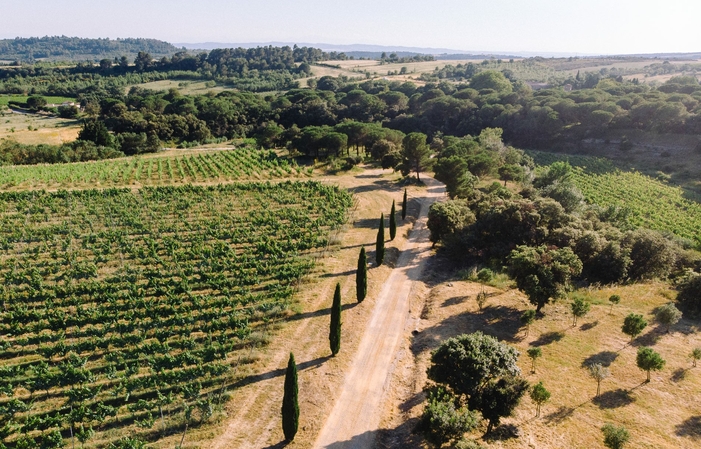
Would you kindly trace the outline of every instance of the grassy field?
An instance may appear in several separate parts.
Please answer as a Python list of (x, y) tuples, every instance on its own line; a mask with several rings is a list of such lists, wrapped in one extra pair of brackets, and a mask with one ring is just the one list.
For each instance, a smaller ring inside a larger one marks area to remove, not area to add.
[[(28, 96), (8, 95), (0, 94), (0, 106), (6, 106), (11, 101), (21, 102), (23, 103), (27, 101)], [(59, 105), (65, 102), (76, 102), (75, 98), (64, 97), (56, 96), (43, 96), (47, 101), (48, 104), (55, 104)]]
[[(209, 92), (213, 92), (217, 93), (228, 90), (232, 90), (232, 88), (221, 85), (208, 86), (206, 81), (190, 81), (168, 80), (162, 80), (136, 85), (139, 87), (152, 90), (161, 91), (167, 91), (170, 89), (176, 89), (184, 95), (203, 95)], [(126, 93), (134, 86), (128, 86), (125, 90)]]
[[(543, 406), (540, 419), (535, 417), (535, 405), (526, 396), (512, 418), (504, 419), (503, 424), (519, 426), (522, 434), (517, 438), (490, 438), (479, 442), (490, 448), (512, 449), (530, 447), (545, 449), (603, 449), (601, 427), (605, 422), (625, 426), (631, 434), (630, 448), (696, 448), (701, 434), (698, 424), (701, 417), (697, 405), (701, 397), (701, 367), (693, 368), (688, 356), (692, 349), (701, 345), (697, 321), (682, 319), (669, 333), (651, 323), (632, 343), (621, 331), (622, 320), (628, 313), (639, 313), (652, 323), (652, 311), (674, 297), (674, 292), (664, 283), (648, 283), (575, 292), (591, 303), (591, 311), (573, 327), (568, 299), (545, 307), (546, 316), (532, 325), (528, 337), (518, 318), (523, 311), (531, 307), (517, 290), (486, 288), (489, 300), (483, 311), (479, 312), (475, 299), (482, 287), (478, 284), (457, 280), (435, 272), (440, 279), (428, 293), (419, 335), (412, 337), (411, 346), (417, 361), (418, 386), (423, 385), (430, 351), (443, 339), (466, 332), (482, 331), (516, 347), (521, 354), (519, 364), (523, 374), (532, 385), (541, 381), (552, 394), (551, 400)], [(635, 361), (636, 351), (640, 346), (650, 346), (666, 360), (664, 370), (652, 373), (652, 382), (645, 383), (646, 373), (637, 368)], [(589, 377), (586, 367), (592, 363), (600, 363), (609, 368), (612, 376), (602, 382), (600, 397), (596, 397), (596, 382)], [(541, 347), (542, 354), (533, 373), (526, 350)], [(409, 429), (422, 408), (412, 401), (403, 409), (410, 408)], [(623, 299), (611, 312), (608, 297), (614, 293)], [(485, 429), (481, 428), (471, 436), (480, 440)]]
[(66, 439), (71, 428), (82, 437), (87, 436), (89, 446), (100, 446), (127, 434), (154, 441), (208, 421), (222, 409), (227, 391), (238, 379), (238, 368), (249, 363), (252, 348), (269, 343), (268, 327), (285, 315), (294, 291), (315, 262), (310, 256), (327, 244), (327, 232), (344, 222), (351, 196), (337, 188), (314, 183), (254, 183), (212, 187), (158, 187), (135, 191), (124, 189), (1, 194), (0, 275), (4, 280), (0, 330), (5, 336), (0, 345), (1, 411), (11, 447), (33, 447), (30, 440), (38, 440), (48, 447), (48, 438), (60, 431)]
[(235, 181), (251, 181), (286, 178), (307, 178), (311, 173), (308, 169), (304, 170), (288, 159), (280, 158), (273, 152), (255, 150), (248, 148), (205, 150), (173, 150), (163, 153), (134, 157), (68, 164), (53, 164), (30, 166), (10, 166), (0, 167), (0, 185), (4, 190), (49, 189), (69, 189), (99, 187), (107, 187), (184, 184), (188, 183), (205, 184)]
[(76, 139), (80, 130), (80, 122), (76, 120), (63, 119), (47, 115), (35, 114), (14, 113), (0, 107), (0, 138), (9, 138), (24, 144), (48, 144), (59, 145), (65, 142), (70, 142)]

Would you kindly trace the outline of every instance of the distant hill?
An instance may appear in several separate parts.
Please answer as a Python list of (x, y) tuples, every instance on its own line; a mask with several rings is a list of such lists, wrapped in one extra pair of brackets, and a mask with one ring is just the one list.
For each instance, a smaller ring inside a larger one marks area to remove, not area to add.
[(0, 40), (0, 60), (18, 60), (24, 62), (33, 62), (39, 60), (83, 61), (87, 60), (96, 61), (106, 58), (111, 59), (117, 57), (126, 56), (131, 59), (141, 51), (147, 52), (153, 57), (170, 56), (182, 49), (161, 40), (140, 38), (110, 39), (94, 39), (60, 36), (46, 36), (41, 38), (37, 37), (8, 39)]

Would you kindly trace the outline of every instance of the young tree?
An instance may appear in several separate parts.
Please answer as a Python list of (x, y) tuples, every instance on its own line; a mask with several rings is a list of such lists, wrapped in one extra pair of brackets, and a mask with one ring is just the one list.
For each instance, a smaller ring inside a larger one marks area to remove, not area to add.
[(365, 248), (361, 246), (358, 262), (356, 276), (356, 291), (357, 301), (361, 302), (365, 299), (367, 292), (367, 258)]
[(695, 367), (697, 366), (697, 360), (701, 359), (701, 348), (697, 347), (692, 350), (690, 354), (690, 358), (692, 359), (692, 366)]
[(384, 244), (385, 239), (384, 228), (384, 214), (381, 214), (381, 216), (377, 235), (376, 244), (376, 265), (379, 266), (383, 264), (384, 258), (385, 249)]
[(531, 348), (527, 350), (527, 354), (528, 356), (532, 361), (532, 373), (536, 373), (536, 360), (542, 356), (542, 351), (541, 349), (536, 347), (537, 348)]
[(601, 429), (603, 433), (604, 437), (604, 444), (607, 448), (612, 449), (623, 449), (624, 445), (628, 442), (630, 436), (627, 430), (623, 427), (617, 427), (607, 422)]
[(405, 188), (403, 196), (402, 207), (402, 220), (405, 220), (406, 218), (407, 204), (407, 192), (406, 188)]
[(483, 417), (488, 420), (487, 435), (491, 432), (495, 426), (498, 426), (502, 417), (507, 417), (511, 415), (523, 396), (529, 390), (529, 383), (524, 379), (517, 376), (506, 376), (497, 380), (493, 380), (487, 383), (477, 395), (477, 410), (481, 412)]
[(340, 283), (337, 283), (331, 309), (331, 318), (329, 338), (332, 355), (334, 356), (340, 351), (341, 335), (341, 290)]
[(656, 321), (665, 327), (667, 334), (672, 326), (680, 320), (682, 316), (682, 312), (677, 309), (673, 303), (669, 303), (665, 305), (660, 307), (657, 312), (655, 316)]
[(420, 172), (424, 171), (430, 167), (432, 161), (430, 157), (431, 151), (426, 142), (427, 135), (418, 132), (414, 132), (405, 136), (402, 142), (402, 157), (401, 170), (402, 174), (406, 176), (413, 171), (417, 176), (417, 180), (420, 180)]
[(526, 327), (525, 336), (529, 336), (530, 325), (532, 325), (535, 320), (536, 316), (536, 312), (534, 309), (530, 309), (528, 310), (527, 310), (521, 315), (520, 320), (521, 324), (525, 326)]
[(612, 314), (613, 306), (617, 304), (619, 304), (621, 299), (619, 295), (614, 295), (616, 294), (609, 296), (609, 300), (611, 304), (610, 313), (608, 314)]
[(536, 413), (536, 417), (540, 416), (541, 405), (549, 400), (551, 396), (551, 394), (544, 386), (542, 381), (531, 388), (530, 395), (531, 399), (536, 403), (537, 407)]
[(596, 397), (600, 396), (600, 386), (601, 382), (610, 376), (610, 372), (608, 368), (599, 363), (595, 363), (588, 366), (589, 375), (597, 382), (597, 390)]
[(577, 326), (577, 319), (584, 316), (589, 312), (590, 308), (590, 304), (582, 299), (578, 297), (579, 298), (575, 298), (571, 304), (571, 309), (573, 316), (573, 327)]
[(390, 240), (393, 241), (396, 235), (396, 215), (395, 202), (393, 199), (389, 221), (389, 232)]
[(637, 352), (636, 363), (639, 368), (647, 372), (647, 377), (646, 382), (651, 382), (651, 371), (658, 371), (663, 369), (666, 363), (659, 353), (648, 347), (640, 347)]
[(642, 331), (648, 324), (646, 320), (639, 314), (632, 313), (625, 317), (624, 322), (622, 329), (623, 333), (631, 337), (631, 341), (642, 332)]
[(289, 442), (293, 440), (298, 429), (299, 421), (298, 388), (297, 369), (294, 356), (291, 352), (288, 363), (285, 377), (284, 388), (284, 393), (282, 405), (282, 424), (285, 440)]

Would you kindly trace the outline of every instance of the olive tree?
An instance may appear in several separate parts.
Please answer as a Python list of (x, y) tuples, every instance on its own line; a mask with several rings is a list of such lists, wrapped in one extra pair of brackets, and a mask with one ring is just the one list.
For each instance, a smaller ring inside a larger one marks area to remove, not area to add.
[(639, 368), (647, 372), (647, 377), (646, 382), (651, 382), (651, 371), (658, 371), (663, 369), (666, 363), (659, 353), (648, 347), (639, 347), (636, 358), (636, 363)]
[(671, 303), (661, 306), (657, 311), (655, 315), (656, 321), (666, 328), (666, 332), (669, 332), (671, 326), (675, 324), (680, 320), (682, 316), (682, 312), (678, 309)]

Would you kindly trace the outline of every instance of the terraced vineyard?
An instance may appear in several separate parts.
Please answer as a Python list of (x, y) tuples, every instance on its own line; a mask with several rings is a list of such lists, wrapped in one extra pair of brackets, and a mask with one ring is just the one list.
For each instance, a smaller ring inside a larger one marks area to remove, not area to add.
[(100, 447), (126, 434), (152, 441), (208, 420), (223, 397), (254, 342), (266, 341), (266, 324), (285, 313), (299, 279), (313, 267), (313, 253), (326, 244), (326, 234), (343, 222), (352, 198), (345, 192), (316, 182), (285, 182), (277, 184), (256, 183), (203, 187), (192, 186), (47, 192), (1, 193), (0, 203), (0, 276), (2, 280), (0, 321), (0, 436), (10, 448), (59, 447), (75, 435), (76, 443)]
[(32, 166), (12, 166), (0, 167), (0, 187), (7, 189), (15, 189), (65, 188), (91, 186), (111, 187), (129, 185), (161, 185), (226, 181), (235, 180), (239, 181), (294, 177), (303, 178), (308, 176), (300, 167), (286, 159), (280, 158), (272, 151), (262, 151), (249, 148), (234, 149), (176, 155), (145, 157), (136, 157), (71, 164), (59, 164)]

